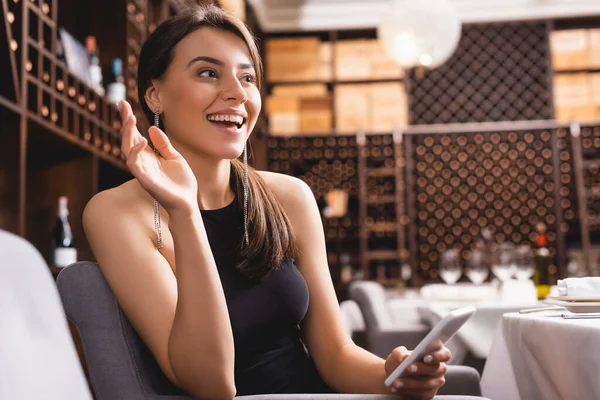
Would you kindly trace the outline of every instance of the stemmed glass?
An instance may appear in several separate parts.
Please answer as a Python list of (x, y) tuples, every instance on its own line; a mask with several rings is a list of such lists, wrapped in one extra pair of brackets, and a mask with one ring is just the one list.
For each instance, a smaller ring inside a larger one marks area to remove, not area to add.
[(476, 285), (480, 285), (488, 278), (490, 269), (490, 260), (489, 253), (481, 249), (474, 249), (471, 254), (471, 256), (467, 263), (466, 276)]
[(511, 243), (501, 243), (497, 245), (497, 246), (492, 262), (492, 271), (497, 278), (502, 282), (503, 282), (511, 278), (515, 273), (516, 267), (514, 259), (515, 258), (514, 247)]
[(459, 280), (462, 275), (462, 269), (459, 258), (458, 253), (455, 249), (450, 249), (442, 253), (440, 257), (440, 263), (439, 270), (440, 276), (445, 283), (450, 285), (454, 284)]
[(529, 245), (519, 245), (515, 250), (515, 263), (516, 267), (515, 274), (517, 279), (521, 280), (525, 280), (530, 279), (534, 272), (533, 256), (531, 248)]

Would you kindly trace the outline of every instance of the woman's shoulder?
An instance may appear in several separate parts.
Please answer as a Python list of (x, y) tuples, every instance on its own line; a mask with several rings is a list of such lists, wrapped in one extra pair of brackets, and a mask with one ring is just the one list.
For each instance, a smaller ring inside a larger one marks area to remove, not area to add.
[(297, 203), (299, 201), (306, 201), (306, 194), (310, 198), (314, 198), (312, 191), (308, 185), (299, 178), (284, 174), (267, 171), (257, 171), (258, 174), (266, 184), (268, 188), (272, 191), (280, 202), (291, 203)]
[(98, 192), (88, 202), (84, 210), (83, 217), (84, 221), (92, 219), (96, 220), (99, 218), (106, 220), (110, 220), (112, 216), (125, 219), (132, 219), (128, 217), (134, 217), (152, 207), (151, 199), (149, 195), (140, 185), (136, 179), (132, 179), (118, 186)]
[(257, 171), (260, 176), (283, 207), (288, 216), (298, 215), (298, 217), (302, 217), (307, 207), (316, 202), (311, 188), (303, 181), (299, 178), (279, 173), (264, 171)]

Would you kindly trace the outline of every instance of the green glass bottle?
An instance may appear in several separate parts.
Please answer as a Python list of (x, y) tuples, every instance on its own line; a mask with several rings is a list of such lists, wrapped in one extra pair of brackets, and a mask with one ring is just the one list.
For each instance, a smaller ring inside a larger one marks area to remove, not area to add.
[(536, 226), (537, 233), (534, 250), (533, 249), (534, 274), (533, 279), (536, 287), (538, 300), (546, 299), (550, 291), (550, 279), (549, 268), (551, 264), (551, 258), (548, 248), (547, 250), (546, 228), (545, 224), (540, 222)]

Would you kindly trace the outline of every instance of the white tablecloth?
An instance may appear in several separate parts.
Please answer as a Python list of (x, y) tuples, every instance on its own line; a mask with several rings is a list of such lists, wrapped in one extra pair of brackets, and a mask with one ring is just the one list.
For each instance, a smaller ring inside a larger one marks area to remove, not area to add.
[[(461, 362), (467, 351), (477, 358), (486, 358), (490, 351), (494, 334), (503, 314), (520, 310), (538, 305), (535, 295), (535, 289), (530, 282), (509, 282), (501, 293), (496, 293), (496, 289), (492, 287), (476, 287), (472, 285), (456, 285), (452, 286), (436, 285), (430, 285), (431, 292), (437, 291), (437, 297), (432, 295), (429, 299), (417, 296), (413, 293), (403, 297), (389, 299), (389, 306), (393, 315), (398, 318), (418, 312), (421, 318), (432, 327), (451, 310), (473, 304), (476, 308), (476, 312), (461, 328), (448, 346), (453, 354), (452, 364)], [(451, 301), (446, 299), (457, 298), (463, 297), (461, 301)], [(480, 300), (475, 299), (480, 295)]]
[(556, 400), (562, 399), (577, 400), (600, 399), (600, 319), (566, 320), (555, 316), (531, 315), (521, 315), (513, 313), (504, 316), (495, 334), (492, 347), (485, 366), (481, 383), (484, 396), (496, 400), (526, 400), (533, 399)]

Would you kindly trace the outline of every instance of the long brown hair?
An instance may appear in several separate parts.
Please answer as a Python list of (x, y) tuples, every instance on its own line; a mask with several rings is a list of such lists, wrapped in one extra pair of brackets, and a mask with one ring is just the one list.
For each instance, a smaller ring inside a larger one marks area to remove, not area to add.
[[(233, 33), (246, 42), (256, 72), (259, 89), (262, 81), (262, 65), (259, 51), (253, 36), (242, 21), (218, 7), (212, 5), (192, 6), (181, 13), (164, 21), (156, 29), (148, 38), (141, 49), (138, 71), (138, 98), (144, 113), (152, 125), (153, 115), (145, 100), (145, 91), (153, 79), (159, 79), (165, 72), (172, 61), (174, 48), (184, 37), (202, 27), (212, 27)], [(240, 242), (240, 260), (237, 269), (249, 278), (259, 280), (263, 279), (280, 266), (284, 260), (296, 256), (297, 250), (290, 222), (280, 204), (266, 184), (252, 167), (248, 167), (248, 227), (249, 243), (243, 246)], [(230, 185), (238, 200), (240, 209), (243, 209), (244, 196), (243, 191), (243, 162), (234, 158), (231, 162)]]

